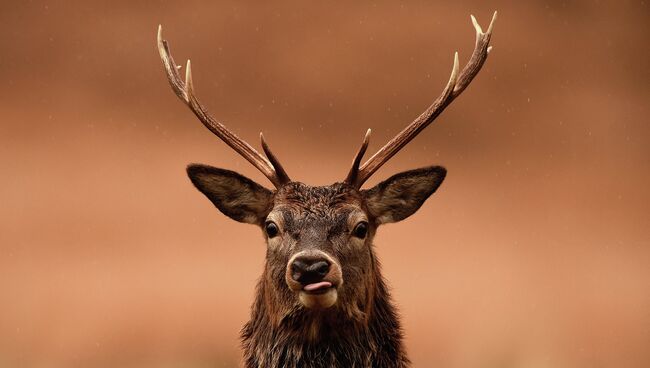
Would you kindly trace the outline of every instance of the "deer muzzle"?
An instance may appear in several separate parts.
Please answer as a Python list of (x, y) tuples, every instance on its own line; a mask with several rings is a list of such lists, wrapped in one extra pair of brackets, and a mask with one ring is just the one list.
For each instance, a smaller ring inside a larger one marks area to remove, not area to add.
[(302, 305), (308, 308), (328, 308), (332, 306), (337, 302), (338, 296), (337, 289), (342, 285), (343, 281), (341, 267), (337, 261), (326, 253), (318, 250), (300, 251), (289, 260), (285, 277), (288, 287), (297, 294)]

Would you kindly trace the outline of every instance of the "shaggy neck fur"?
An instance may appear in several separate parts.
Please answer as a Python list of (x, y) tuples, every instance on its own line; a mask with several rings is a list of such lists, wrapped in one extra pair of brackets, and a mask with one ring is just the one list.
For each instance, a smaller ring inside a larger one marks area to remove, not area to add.
[(345, 302), (324, 311), (314, 311), (295, 305), (285, 310), (278, 306), (280, 300), (275, 294), (270, 279), (263, 277), (257, 287), (257, 296), (252, 309), (251, 319), (244, 327), (242, 331), (245, 365), (249, 368), (267, 367), (300, 368), (364, 367), (381, 368), (402, 368), (410, 366), (402, 345), (402, 334), (398, 318), (383, 279), (377, 268), (372, 285), (368, 285), (368, 301), (354, 307), (346, 306)]

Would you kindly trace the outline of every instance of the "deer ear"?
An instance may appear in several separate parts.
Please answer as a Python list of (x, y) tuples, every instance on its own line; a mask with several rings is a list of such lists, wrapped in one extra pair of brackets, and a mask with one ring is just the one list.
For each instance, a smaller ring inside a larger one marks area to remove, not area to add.
[(251, 180), (233, 171), (221, 169), (205, 165), (194, 164), (187, 166), (187, 173), (193, 184), (225, 215), (239, 222), (255, 224), (262, 224), (270, 211), (272, 199), (272, 192)]
[(417, 211), (429, 196), (435, 192), (446, 176), (446, 169), (439, 166), (433, 166), (424, 168), (402, 172), (395, 175), (368, 190), (362, 190), (361, 192), (366, 202), (369, 212), (375, 219), (377, 225), (387, 223), (398, 222), (408, 217)]

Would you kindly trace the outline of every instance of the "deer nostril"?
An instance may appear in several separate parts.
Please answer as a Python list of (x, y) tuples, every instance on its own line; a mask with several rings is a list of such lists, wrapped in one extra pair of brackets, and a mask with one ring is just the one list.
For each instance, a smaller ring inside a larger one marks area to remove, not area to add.
[(323, 277), (328, 273), (329, 269), (329, 263), (324, 261), (320, 261), (308, 267), (308, 271), (319, 275)]
[(293, 280), (301, 283), (302, 284), (307, 284), (319, 282), (328, 274), (330, 267), (330, 263), (327, 261), (322, 259), (311, 259), (299, 258), (294, 260), (291, 266), (291, 276)]
[(299, 281), (299, 280), (308, 267), (309, 266), (305, 263), (299, 260), (295, 260), (292, 264), (291, 266), (292, 270), (292, 277), (295, 281)]

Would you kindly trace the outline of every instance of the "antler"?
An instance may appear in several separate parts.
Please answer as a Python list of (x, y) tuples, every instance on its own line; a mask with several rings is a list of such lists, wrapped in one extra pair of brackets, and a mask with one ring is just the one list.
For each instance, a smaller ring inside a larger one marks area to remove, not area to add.
[(368, 132), (366, 135), (345, 182), (358, 188), (385, 163), (422, 131), (458, 96), (463, 92), (480, 70), (492, 48), (489, 44), (494, 23), (498, 12), (495, 12), (485, 34), (473, 15), (470, 17), (476, 30), (476, 41), (475, 48), (471, 57), (467, 64), (459, 74), (458, 53), (455, 53), (453, 69), (449, 80), (441, 95), (435, 100), (431, 106), (369, 159), (359, 168), (359, 163), (368, 144)]
[(269, 149), (261, 133), (260, 138), (263, 149), (266, 154), (268, 159), (262, 155), (248, 144), (237, 136), (223, 125), (215, 120), (208, 114), (207, 109), (203, 107), (193, 93), (193, 88), (190, 59), (187, 61), (185, 81), (183, 82), (179, 73), (180, 66), (176, 65), (171, 55), (169, 46), (166, 40), (162, 40), (162, 26), (158, 27), (157, 42), (160, 55), (162, 61), (170, 84), (173, 90), (176, 94), (194, 113), (205, 126), (228, 145), (252, 164), (259, 170), (278, 188), (284, 184), (290, 182), (290, 179), (276, 158)]

